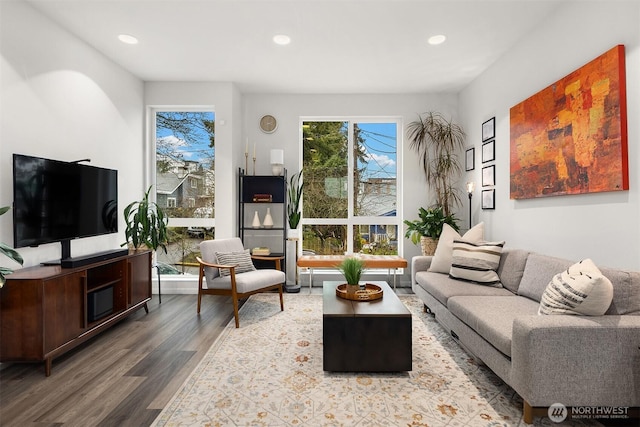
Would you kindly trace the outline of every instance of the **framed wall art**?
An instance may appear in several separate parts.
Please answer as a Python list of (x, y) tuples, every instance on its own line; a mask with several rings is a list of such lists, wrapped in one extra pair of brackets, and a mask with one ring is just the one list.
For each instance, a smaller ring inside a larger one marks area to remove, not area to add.
[(629, 190), (626, 89), (625, 50), (623, 45), (618, 45), (561, 79), (510, 109), (510, 199), (525, 199), (551, 196)]
[(475, 169), (475, 148), (473, 147), (468, 149), (467, 149), (465, 153), (465, 170), (467, 171), (471, 171)]
[(495, 165), (491, 165), (482, 168), (482, 186), (484, 187), (491, 186), (495, 185)]
[(482, 163), (486, 163), (495, 160), (495, 140), (491, 140), (487, 142), (482, 144)]
[(484, 142), (492, 139), (495, 138), (495, 117), (494, 117), (482, 123), (482, 141)]
[(495, 209), (495, 189), (485, 189), (487, 190), (482, 190), (482, 206), (481, 206), (483, 210), (488, 210)]

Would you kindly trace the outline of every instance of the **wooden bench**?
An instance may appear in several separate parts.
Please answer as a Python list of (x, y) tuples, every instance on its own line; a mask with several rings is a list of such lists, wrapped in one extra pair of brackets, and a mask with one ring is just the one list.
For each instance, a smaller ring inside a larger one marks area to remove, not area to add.
[[(357, 254), (356, 256), (365, 262), (365, 268), (375, 268), (393, 270), (393, 287), (396, 288), (396, 270), (400, 268), (406, 268), (408, 264), (407, 260), (397, 255), (375, 255)], [(348, 256), (344, 255), (302, 255), (297, 262), (297, 266), (303, 268), (308, 268), (310, 273), (309, 285), (311, 290), (313, 279), (313, 268), (332, 268), (334, 269)]]

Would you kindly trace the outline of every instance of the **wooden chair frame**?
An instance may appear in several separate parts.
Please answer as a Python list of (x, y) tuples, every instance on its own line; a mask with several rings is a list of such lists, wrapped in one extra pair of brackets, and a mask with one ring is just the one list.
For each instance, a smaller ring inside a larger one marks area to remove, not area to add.
[[(284, 311), (283, 298), (283, 283), (275, 284), (249, 292), (241, 293), (237, 291), (235, 267), (238, 265), (226, 265), (210, 263), (203, 261), (200, 257), (196, 257), (199, 264), (198, 296), (197, 309), (197, 313), (200, 314), (202, 295), (214, 295), (231, 296), (233, 303), (235, 322), (236, 328), (239, 328), (239, 309), (238, 300), (247, 298), (254, 294), (277, 290), (279, 293), (281, 311)], [(231, 281), (231, 289), (212, 289), (204, 287), (204, 272), (206, 267), (217, 268), (222, 268), (229, 269)], [(251, 256), (252, 259), (274, 261), (276, 270), (281, 270), (281, 261), (284, 257)]]

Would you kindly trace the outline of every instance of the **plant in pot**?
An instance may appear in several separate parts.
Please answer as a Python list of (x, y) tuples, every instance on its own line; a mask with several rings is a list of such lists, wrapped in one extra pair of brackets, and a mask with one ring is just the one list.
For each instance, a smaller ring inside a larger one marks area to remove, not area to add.
[[(21, 255), (16, 251), (4, 243), (0, 242), (0, 253), (11, 259), (21, 265), (23, 265), (23, 259)], [(5, 285), (6, 280), (5, 276), (10, 274), (14, 271), (7, 267), (0, 266), (0, 289)], [(7, 212), (11, 208), (6, 206), (0, 208), (0, 216)]]
[(440, 206), (436, 206), (428, 209), (423, 208), (419, 208), (419, 219), (411, 221), (407, 219), (403, 221), (407, 228), (405, 237), (410, 239), (415, 244), (421, 243), (422, 255), (433, 255), (437, 246), (438, 239), (445, 223), (449, 225), (458, 232), (460, 227), (457, 224), (457, 219), (453, 214), (444, 214), (444, 209)]
[(159, 207), (156, 203), (149, 200), (149, 197), (152, 186), (150, 186), (141, 200), (130, 203), (124, 210), (124, 216), (126, 224), (125, 235), (127, 241), (120, 246), (128, 245), (135, 250), (147, 248), (156, 251), (160, 246), (167, 254), (168, 233), (167, 229), (168, 219), (163, 209)]
[(337, 267), (340, 272), (342, 273), (345, 278), (347, 286), (347, 293), (354, 293), (360, 289), (359, 281), (365, 266), (364, 261), (358, 258), (352, 257), (346, 257)]
[(435, 112), (426, 112), (424, 117), (419, 115), (417, 120), (409, 123), (407, 130), (411, 148), (417, 152), (428, 185), (435, 193), (435, 205), (442, 207), (445, 216), (449, 216), (452, 212), (454, 206), (462, 204), (458, 188), (456, 187), (457, 181), (462, 171), (458, 155), (464, 148), (465, 133), (460, 126), (445, 118), (442, 114)]
[(296, 237), (297, 230), (301, 217), (300, 206), (300, 202), (303, 190), (302, 171), (301, 171), (293, 175), (292, 175), (289, 182), (288, 195), (287, 211), (289, 230), (289, 237)]

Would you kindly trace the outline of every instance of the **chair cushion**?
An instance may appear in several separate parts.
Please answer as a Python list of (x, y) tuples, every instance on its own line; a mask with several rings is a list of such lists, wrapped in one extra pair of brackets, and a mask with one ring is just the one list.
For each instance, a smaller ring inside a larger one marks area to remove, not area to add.
[[(244, 293), (254, 291), (269, 286), (285, 282), (285, 273), (281, 271), (273, 269), (259, 269), (240, 274), (236, 274), (236, 288), (239, 293)], [(206, 286), (210, 289), (231, 289), (231, 276), (220, 276), (210, 281), (207, 281)]]
[[(252, 271), (256, 269), (253, 263), (249, 249), (245, 249), (244, 251), (234, 252), (215, 252), (219, 264), (236, 266), (235, 271), (236, 274)], [(220, 268), (219, 271), (220, 276), (226, 276), (230, 275), (230, 269), (224, 268)]]

